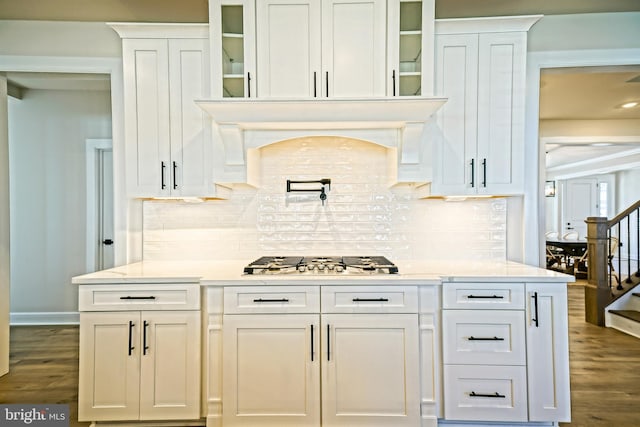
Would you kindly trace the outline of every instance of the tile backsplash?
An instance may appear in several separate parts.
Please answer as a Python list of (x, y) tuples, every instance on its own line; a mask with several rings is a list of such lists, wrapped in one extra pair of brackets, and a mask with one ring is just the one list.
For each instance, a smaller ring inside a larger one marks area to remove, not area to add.
[[(389, 175), (396, 172), (389, 164), (387, 148), (359, 140), (330, 137), (315, 137), (284, 141), (260, 149), (259, 171), (260, 183), (258, 188), (243, 186), (234, 189), (231, 199), (192, 203), (180, 201), (145, 201), (143, 207), (143, 257), (147, 260), (188, 259), (196, 260), (229, 259), (252, 260), (263, 255), (285, 255), (382, 254), (393, 260), (465, 258), (474, 259), (506, 259), (507, 204), (505, 199), (480, 199), (452, 202), (435, 199), (417, 199), (411, 186), (402, 185), (389, 188)], [(286, 180), (315, 180), (331, 178), (331, 187), (323, 206), (318, 193), (286, 193)]]

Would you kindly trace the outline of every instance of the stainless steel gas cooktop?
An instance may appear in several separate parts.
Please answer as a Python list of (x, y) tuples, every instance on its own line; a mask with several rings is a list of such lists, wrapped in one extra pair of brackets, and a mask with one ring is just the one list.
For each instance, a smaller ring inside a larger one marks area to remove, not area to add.
[(393, 274), (398, 273), (398, 268), (386, 258), (382, 256), (325, 256), (311, 257), (289, 256), (266, 256), (258, 259), (246, 266), (244, 269), (245, 274), (325, 274)]

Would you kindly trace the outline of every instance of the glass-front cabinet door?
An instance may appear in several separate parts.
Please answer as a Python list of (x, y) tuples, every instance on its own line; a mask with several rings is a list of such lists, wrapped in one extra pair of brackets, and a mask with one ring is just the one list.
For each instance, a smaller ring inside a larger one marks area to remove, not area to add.
[(212, 44), (212, 78), (213, 98), (243, 97), (248, 98), (256, 96), (255, 47), (255, 4), (253, 0), (212, 0), (210, 4), (210, 33)]
[(432, 61), (434, 49), (434, 0), (390, 0), (388, 14), (388, 60), (389, 96), (428, 96), (433, 94), (433, 84)]

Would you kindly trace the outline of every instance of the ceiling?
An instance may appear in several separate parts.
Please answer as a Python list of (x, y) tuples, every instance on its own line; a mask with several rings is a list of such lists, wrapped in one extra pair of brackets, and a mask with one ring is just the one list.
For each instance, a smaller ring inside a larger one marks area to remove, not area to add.
[[(632, 66), (557, 68), (541, 70), (540, 93), (540, 120), (584, 120), (588, 121), (603, 120), (640, 119), (640, 64)], [(582, 163), (614, 156), (624, 157), (635, 153), (640, 146), (640, 134), (637, 138), (615, 137), (611, 131), (611, 137), (586, 138), (568, 137), (564, 139), (556, 137), (545, 144), (547, 169), (577, 163)], [(621, 105), (635, 100), (639, 103), (636, 107), (625, 109)], [(624, 161), (619, 161), (620, 168), (625, 168)]]

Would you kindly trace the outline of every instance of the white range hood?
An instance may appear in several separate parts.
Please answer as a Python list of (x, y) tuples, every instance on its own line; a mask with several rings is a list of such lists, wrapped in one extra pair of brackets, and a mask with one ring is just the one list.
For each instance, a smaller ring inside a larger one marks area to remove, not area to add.
[(341, 136), (369, 141), (397, 151), (398, 167), (398, 181), (425, 181), (420, 172), (424, 149), (430, 138), (424, 128), (433, 114), (446, 102), (446, 98), (420, 97), (403, 97), (399, 98), (334, 99), (321, 100), (308, 99), (246, 99), (200, 100), (195, 102), (212, 117), (214, 125), (214, 138), (222, 143), (222, 175), (218, 181), (230, 183), (248, 182), (246, 168), (250, 151), (280, 141), (301, 137), (320, 136)]

